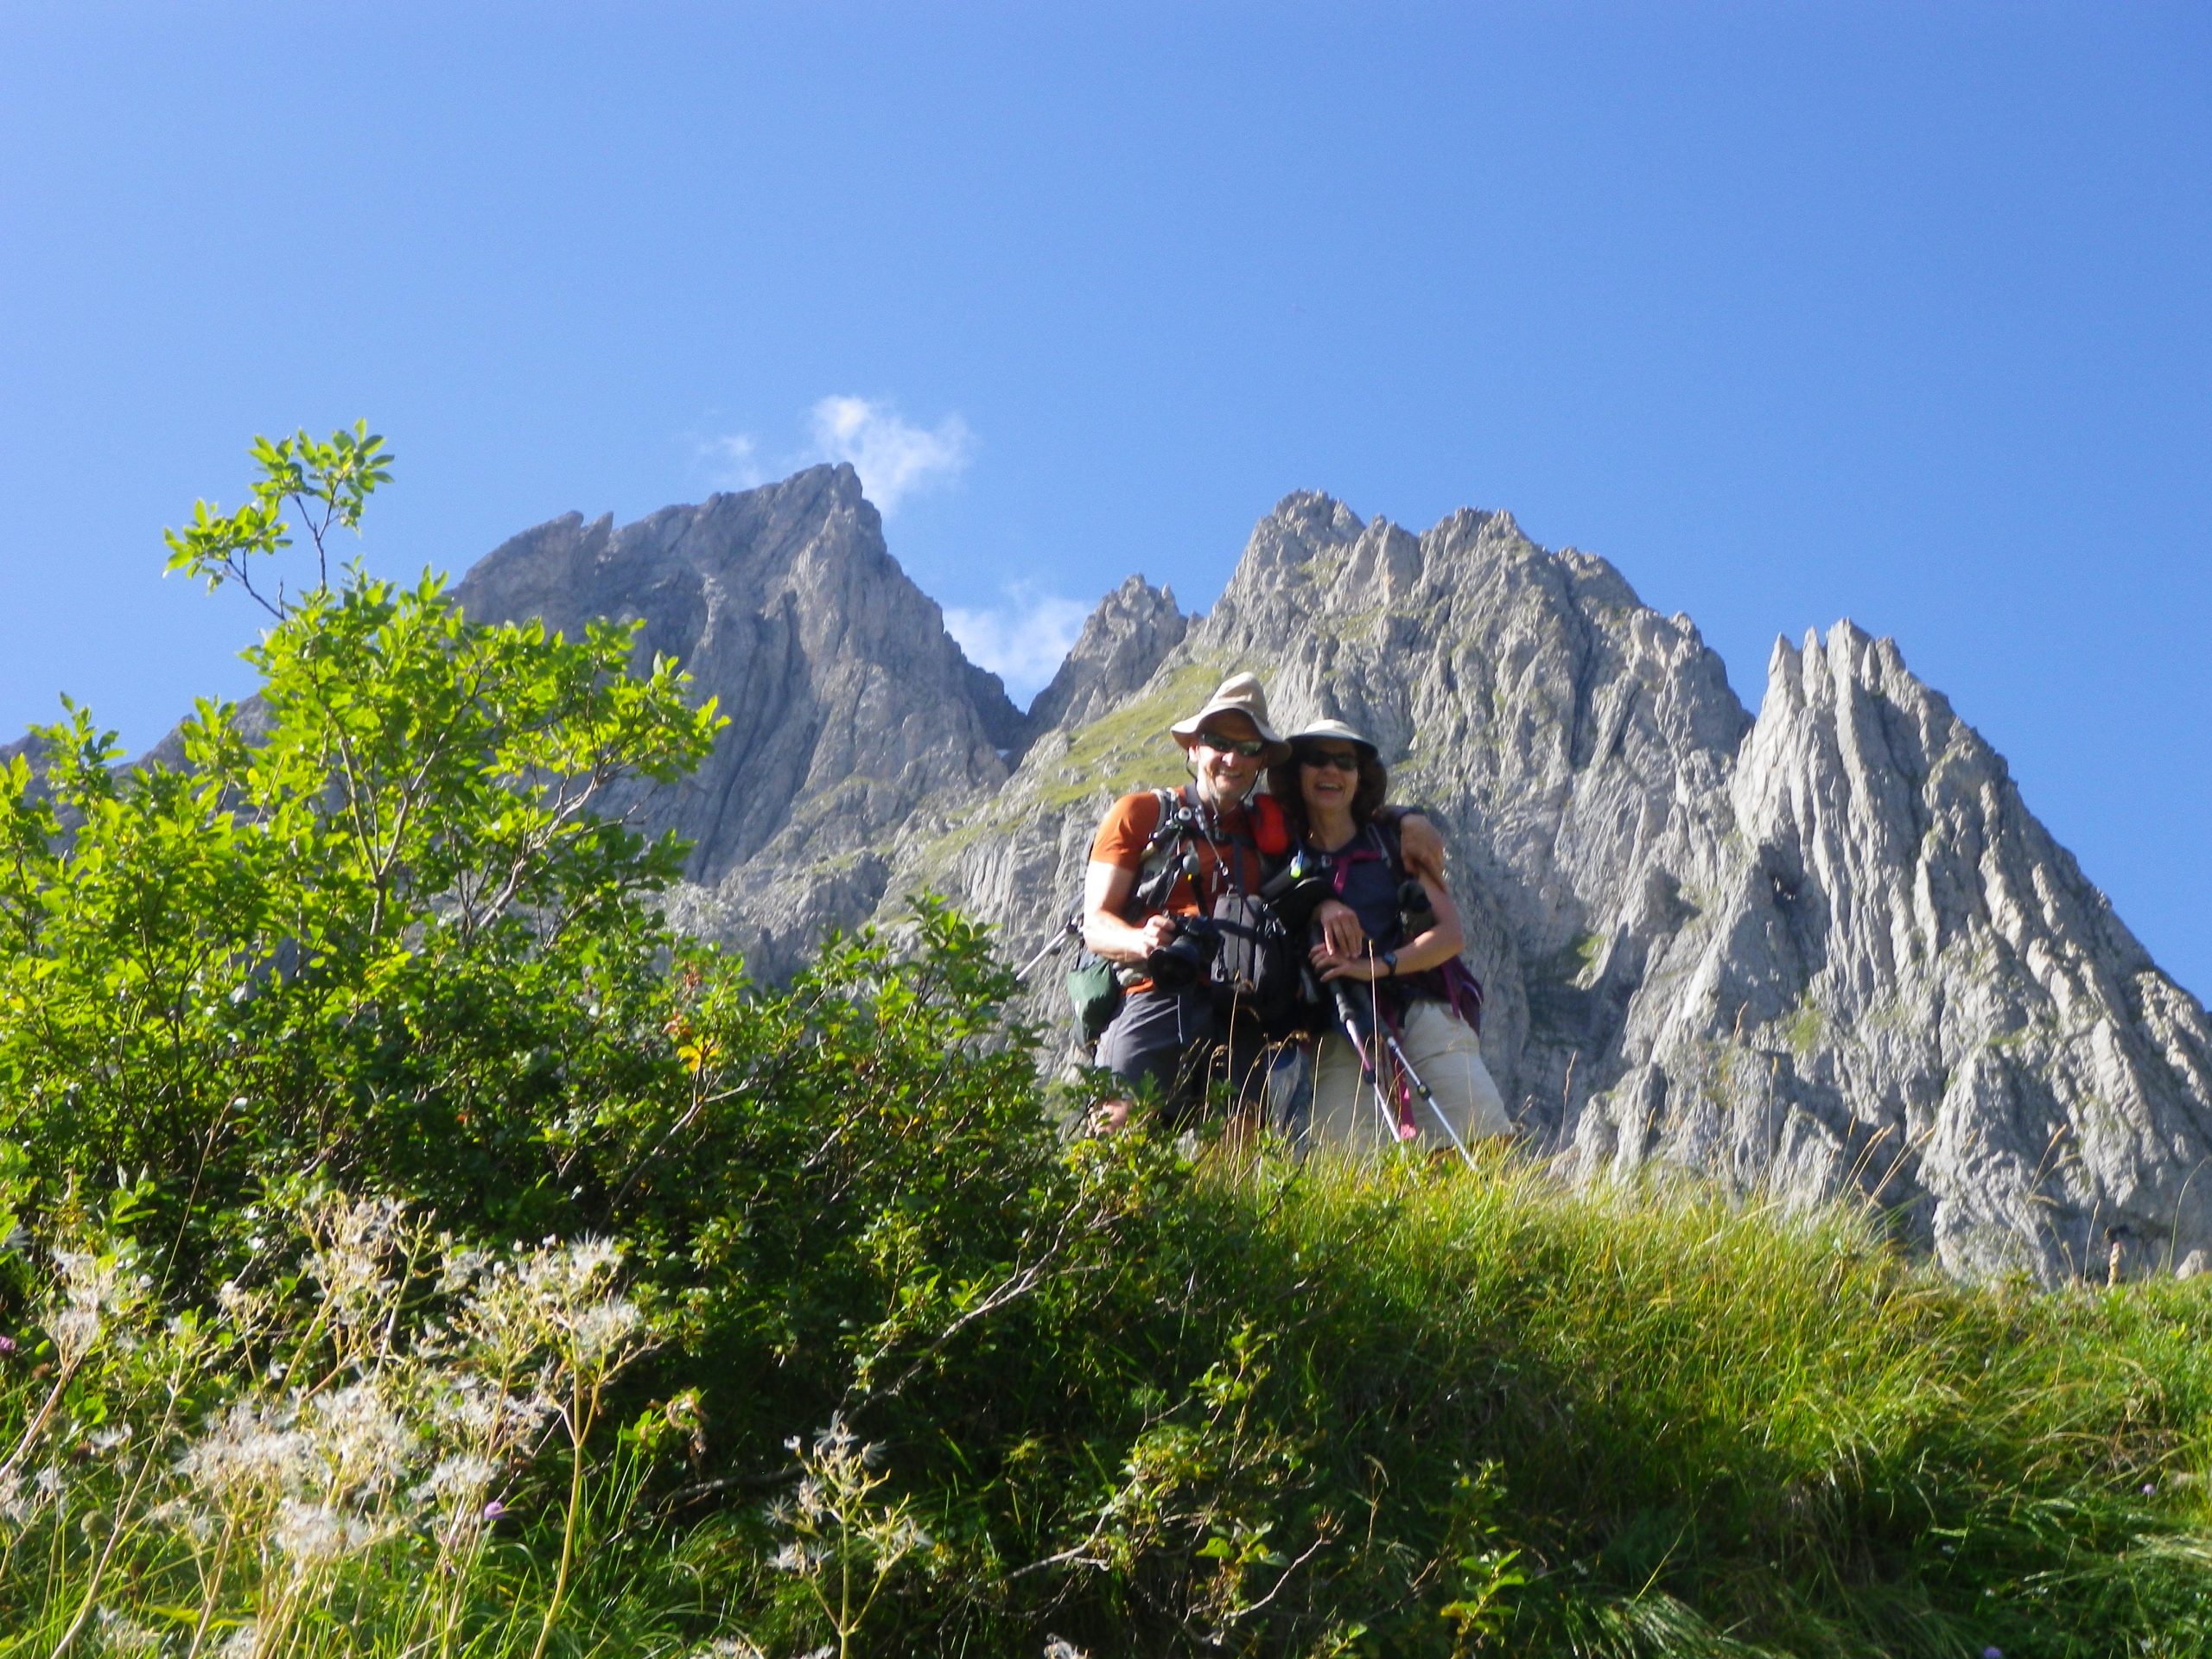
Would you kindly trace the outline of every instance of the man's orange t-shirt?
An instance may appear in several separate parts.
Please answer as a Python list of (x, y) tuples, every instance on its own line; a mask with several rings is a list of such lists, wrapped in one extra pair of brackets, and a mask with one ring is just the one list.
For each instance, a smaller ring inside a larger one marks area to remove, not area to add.
[[(1165, 909), (1175, 914), (1202, 914), (1210, 912), (1216, 899), (1234, 885), (1255, 892), (1263, 879), (1258, 857), (1249, 842), (1252, 832), (1245, 809), (1242, 805), (1219, 815), (1220, 833), (1233, 839), (1217, 843), (1201, 836), (1189, 836), (1180, 846), (1198, 856), (1198, 892), (1189, 879), (1176, 882)], [(1110, 808), (1094, 840), (1090, 860), (1141, 874), (1145, 854), (1160, 823), (1161, 804), (1155, 792), (1144, 791), (1123, 796)], [(1236, 884), (1224, 855), (1233, 850), (1243, 880)]]

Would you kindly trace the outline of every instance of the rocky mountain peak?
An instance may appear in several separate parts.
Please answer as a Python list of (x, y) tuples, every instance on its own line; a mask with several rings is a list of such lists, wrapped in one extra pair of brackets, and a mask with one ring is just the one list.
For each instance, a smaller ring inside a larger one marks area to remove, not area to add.
[(814, 467), (774, 485), (660, 511), (623, 528), (571, 513), (514, 537), (475, 566), (455, 591), (470, 614), (486, 620), (535, 615), (566, 631), (601, 615), (641, 623), (640, 652), (677, 657), (730, 723), (702, 770), (674, 792), (632, 804), (692, 842), (685, 919), (743, 944), (768, 974), (793, 969), (825, 925), (868, 912), (882, 896), (887, 842), (925, 798), (990, 791), (1004, 782), (1027, 725), (995, 677), (970, 664), (945, 630), (941, 608), (914, 586), (887, 552), (879, 517), (849, 465)]
[(2212, 1147), (2212, 1033), (2200, 1006), (2161, 974), (2075, 863), (2027, 810), (2000, 756), (1908, 668), (1893, 640), (1872, 639), (1847, 621), (1797, 647), (1779, 642), (1770, 665), (1768, 696), (1733, 779), (1732, 802), (1742, 832), (1760, 849), (1791, 950), (1777, 985), (1826, 1039), (1793, 1067), (1806, 1090), (1867, 1106), (1854, 1120), (1882, 1125), (1893, 1154), (1927, 1192), (1917, 1224), (1940, 1254), (1964, 1271), (2026, 1271), (2044, 1279), (2110, 1268), (2115, 1246), (2122, 1269), (2201, 1268), (2212, 1261), (2212, 1207), (2188, 1201), (2190, 1178)]
[(1028, 714), (1031, 730), (1040, 732), (1088, 721), (1139, 690), (1188, 632), (1191, 621), (1179, 608), (1171, 589), (1154, 587), (1135, 574), (1103, 599), (1085, 623), (1077, 642), (1052, 680), (1034, 701)]

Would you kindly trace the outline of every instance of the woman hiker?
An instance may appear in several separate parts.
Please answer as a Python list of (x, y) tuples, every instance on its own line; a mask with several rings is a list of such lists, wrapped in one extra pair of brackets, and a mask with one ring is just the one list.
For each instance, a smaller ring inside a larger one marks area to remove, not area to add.
[[(1306, 727), (1288, 737), (1292, 757), (1269, 772), (1269, 792), (1283, 804), (1294, 842), (1341, 904), (1324, 907), (1310, 956), (1326, 996), (1317, 1054), (1309, 1137), (1317, 1144), (1361, 1153), (1408, 1141), (1448, 1154), (1452, 1141), (1435, 1119), (1440, 1109), (1462, 1143), (1510, 1133), (1511, 1122), (1481, 1056), (1478, 1033), (1480, 989), (1458, 957), (1465, 942), (1459, 914), (1444, 884), (1440, 841), (1425, 826), (1402, 846), (1392, 815), (1382, 812), (1389, 780), (1375, 743), (1343, 721), (1329, 720)], [(1362, 1074), (1358, 1058), (1335, 1020), (1332, 982), (1345, 982), (1373, 1027), (1395, 1032), (1408, 1063), (1434, 1096), (1434, 1109), (1404, 1083), (1385, 1053), (1377, 1055), (1380, 1090)], [(1401, 904), (1416, 881), (1427, 907), (1409, 923)]]

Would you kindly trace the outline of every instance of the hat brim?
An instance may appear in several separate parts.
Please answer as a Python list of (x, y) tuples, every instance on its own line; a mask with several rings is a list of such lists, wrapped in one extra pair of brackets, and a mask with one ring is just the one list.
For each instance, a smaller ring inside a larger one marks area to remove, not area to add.
[(1286, 741), (1294, 752), (1301, 744), (1324, 741), (1347, 742), (1355, 746), (1370, 760), (1380, 760), (1379, 746), (1345, 723), (1330, 719), (1294, 732)]

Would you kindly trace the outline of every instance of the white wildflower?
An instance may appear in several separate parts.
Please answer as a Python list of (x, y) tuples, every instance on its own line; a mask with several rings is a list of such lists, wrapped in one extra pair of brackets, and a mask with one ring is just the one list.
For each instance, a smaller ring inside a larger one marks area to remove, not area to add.
[(361, 1382), (315, 1402), (310, 1415), (311, 1432), (316, 1448), (327, 1465), (334, 1485), (344, 1491), (380, 1491), (390, 1486), (402, 1472), (416, 1445), (416, 1436), (385, 1400), (374, 1382)]
[(158, 1632), (108, 1608), (98, 1609), (96, 1618), (101, 1639), (108, 1651), (118, 1655), (137, 1656), (159, 1653), (162, 1641)]
[(486, 1272), (493, 1259), (487, 1251), (477, 1248), (456, 1249), (448, 1247), (443, 1256), (439, 1289), (442, 1294), (452, 1294), (467, 1288)]
[(312, 1437), (295, 1427), (295, 1414), (289, 1408), (240, 1403), (233, 1405), (180, 1459), (179, 1470), (198, 1487), (222, 1500), (296, 1490), (320, 1468)]
[(351, 1515), (329, 1505), (287, 1498), (280, 1507), (272, 1537), (278, 1549), (302, 1568), (328, 1564), (369, 1547), (381, 1535), (379, 1529), (365, 1518)]
[(111, 1318), (130, 1313), (137, 1302), (129, 1269), (130, 1251), (99, 1256), (89, 1249), (54, 1249), (53, 1262), (62, 1277), (62, 1310), (47, 1323), (47, 1334), (53, 1337), (53, 1349), (65, 1370), (72, 1370), (96, 1348)]
[(567, 1246), (549, 1241), (481, 1274), (455, 1321), (460, 1332), (479, 1354), (501, 1370), (515, 1370), (539, 1352), (550, 1352), (564, 1366), (598, 1376), (612, 1373), (644, 1347), (644, 1319), (633, 1304), (612, 1294), (623, 1253), (612, 1241), (588, 1237)]
[(431, 1400), (430, 1414), (435, 1426), (448, 1434), (457, 1430), (486, 1448), (494, 1450), (525, 1440), (554, 1413), (554, 1403), (543, 1389), (522, 1395), (476, 1377), (466, 1377), (455, 1387), (442, 1391)]
[(820, 1483), (811, 1474), (802, 1478), (797, 1487), (796, 1497), (797, 1506), (801, 1518), (810, 1522), (818, 1522), (826, 1513), (828, 1506)]
[(572, 1349), (577, 1366), (588, 1371), (603, 1369), (621, 1354), (643, 1323), (641, 1315), (632, 1301), (618, 1299), (586, 1306), (575, 1315), (571, 1325)]
[(329, 1194), (302, 1219), (306, 1228), (321, 1247), (308, 1257), (308, 1270), (321, 1287), (340, 1323), (357, 1324), (372, 1316), (394, 1282), (384, 1269), (397, 1244), (404, 1206), (396, 1200), (377, 1197), (352, 1201), (341, 1194)]
[(260, 1628), (257, 1621), (249, 1620), (237, 1626), (218, 1652), (217, 1659), (254, 1659), (260, 1647)]
[(893, 1513), (880, 1526), (868, 1529), (868, 1535), (879, 1555), (888, 1558), (897, 1558), (930, 1547), (933, 1541), (920, 1526), (905, 1515)]
[(205, 1543), (214, 1533), (214, 1520), (203, 1510), (181, 1497), (170, 1499), (155, 1507), (147, 1513), (147, 1520), (156, 1527), (183, 1534), (196, 1542)]
[(1065, 1638), (1055, 1634), (1049, 1635), (1043, 1654), (1043, 1659), (1090, 1659), (1087, 1652)]
[(849, 1456), (856, 1438), (844, 1421), (841, 1414), (833, 1413), (830, 1425), (817, 1433), (815, 1443), (815, 1456), (824, 1460), (837, 1461)]
[(57, 1250), (54, 1256), (64, 1306), (48, 1325), (61, 1365), (67, 1370), (82, 1362), (98, 1344), (109, 1325), (134, 1314), (151, 1288), (150, 1279), (136, 1271), (137, 1247), (127, 1243), (103, 1255), (86, 1250)]
[(810, 1551), (804, 1545), (796, 1542), (784, 1544), (768, 1563), (773, 1570), (803, 1575), (811, 1573), (825, 1559), (821, 1553)]
[(488, 1459), (465, 1453), (440, 1459), (417, 1490), (419, 1497), (442, 1497), (474, 1504), (498, 1474), (498, 1467)]
[(48, 1326), (54, 1343), (57, 1354), (65, 1370), (75, 1366), (97, 1346), (105, 1323), (96, 1311), (71, 1307), (55, 1315)]
[(712, 1638), (690, 1651), (686, 1659), (766, 1659), (764, 1650), (748, 1638), (742, 1636), (722, 1636)]
[(243, 1331), (259, 1324), (267, 1300), (260, 1294), (248, 1289), (235, 1280), (228, 1280), (218, 1287), (215, 1299), (218, 1313), (235, 1329)]
[(49, 1464), (41, 1469), (34, 1478), (34, 1484), (41, 1500), (48, 1501), (58, 1500), (65, 1491), (66, 1482), (58, 1465)]
[(131, 1438), (133, 1432), (132, 1427), (127, 1423), (107, 1427), (95, 1432), (87, 1438), (87, 1446), (94, 1454), (104, 1454), (123, 1445)]

